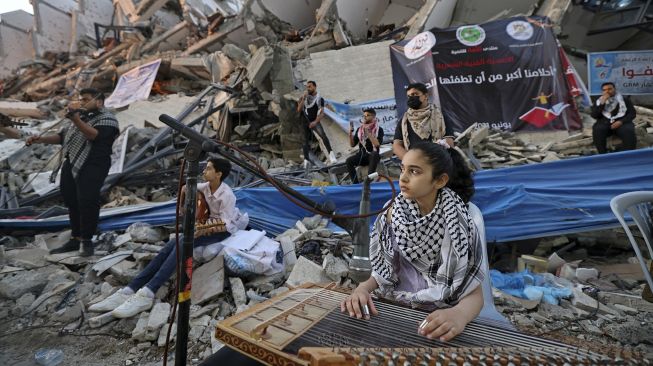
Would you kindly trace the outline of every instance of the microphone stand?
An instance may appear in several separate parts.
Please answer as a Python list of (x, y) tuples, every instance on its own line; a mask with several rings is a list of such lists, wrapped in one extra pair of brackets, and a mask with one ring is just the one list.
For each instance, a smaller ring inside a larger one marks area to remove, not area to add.
[[(184, 223), (183, 232), (184, 236), (180, 256), (180, 273), (178, 293), (178, 303), (177, 336), (175, 356), (175, 366), (186, 366), (192, 277), (194, 233), (197, 189), (197, 177), (199, 173), (199, 162), (205, 157), (206, 153), (216, 153), (254, 175), (277, 186), (287, 194), (325, 215), (331, 215), (335, 213), (335, 208), (332, 202), (320, 204), (298, 192), (289, 186), (273, 177), (264, 174), (244, 160), (222, 149), (219, 144), (179, 121), (185, 117), (195, 107), (200, 103), (202, 97), (208, 94), (209, 89), (220, 89), (234, 94), (233, 90), (217, 84), (211, 84), (177, 119), (165, 114), (159, 115), (159, 120), (178, 132), (189, 140), (183, 155), (188, 165), (186, 181), (186, 193)], [(352, 278), (360, 282), (366, 280), (371, 275), (371, 265), (369, 259), (369, 218), (352, 218), (333, 217), (332, 222), (346, 230), (352, 236), (355, 247), (354, 257), (351, 263)], [(365, 178), (360, 206), (360, 214), (369, 213), (370, 205), (370, 183), (375, 174)]]

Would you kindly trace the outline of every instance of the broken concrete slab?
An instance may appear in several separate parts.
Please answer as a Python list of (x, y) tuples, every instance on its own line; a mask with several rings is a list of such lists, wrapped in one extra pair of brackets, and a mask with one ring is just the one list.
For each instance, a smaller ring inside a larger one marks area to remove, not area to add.
[(169, 95), (164, 98), (156, 101), (151, 100), (145, 101), (138, 101), (130, 104), (129, 108), (115, 114), (119, 122), (121, 130), (125, 129), (128, 125), (132, 125), (137, 128), (142, 128), (147, 125), (159, 128), (167, 126), (157, 119), (162, 114), (167, 114), (171, 116), (177, 115), (183, 110), (184, 106), (190, 103), (194, 98), (189, 96), (175, 95)]
[(264, 46), (266, 47), (259, 48), (253, 55), (247, 66), (247, 78), (254, 87), (259, 88), (261, 84), (273, 66), (274, 52), (271, 46)]
[(192, 279), (192, 285), (191, 300), (193, 304), (201, 304), (214, 299), (222, 293), (224, 289), (224, 283), (225, 279), (224, 270), (224, 259), (223, 255), (219, 255), (201, 266), (194, 271)]
[(89, 262), (89, 257), (83, 257), (79, 256), (79, 252), (75, 251), (76, 252), (71, 252), (55, 254), (51, 254), (44, 257), (49, 262), (57, 264), (61, 264), (73, 266), (77, 266), (85, 264)]
[(298, 286), (304, 283), (313, 283), (318, 284), (329, 283), (332, 281), (326, 274), (322, 267), (303, 256), (300, 256), (291, 273), (287, 281), (288, 284), (294, 287)]
[(40, 118), (44, 118), (45, 114), (38, 108), (38, 104), (34, 102), (30, 102), (12, 101), (4, 100), (0, 102), (0, 113), (1, 113), (10, 117), (23, 117)]
[(129, 226), (126, 232), (131, 235), (132, 241), (136, 242), (149, 243), (155, 243), (167, 240), (168, 236), (167, 232), (163, 229), (159, 227), (155, 227), (146, 223), (138, 222)]
[(69, 323), (80, 318), (84, 309), (84, 305), (81, 300), (78, 300), (73, 306), (69, 306), (65, 307), (58, 311), (53, 314), (52, 320), (57, 321), (63, 323)]
[(322, 266), (327, 276), (333, 281), (340, 282), (342, 278), (347, 276), (349, 272), (349, 267), (347, 261), (342, 258), (336, 257), (331, 253), (329, 253), (324, 257)]
[(47, 263), (44, 257), (48, 254), (48, 251), (40, 248), (28, 248), (24, 249), (14, 249), (6, 252), (6, 261), (12, 265), (22, 267), (28, 269), (38, 268), (46, 265)]
[(573, 297), (571, 301), (574, 306), (581, 309), (589, 312), (598, 311), (599, 314), (607, 314), (615, 316), (619, 315), (617, 311), (599, 302), (595, 299), (586, 294), (579, 288), (575, 287), (573, 290)]
[(35, 270), (15, 272), (3, 275), (0, 279), (0, 296), (5, 298), (16, 299), (29, 292), (38, 295), (45, 287), (49, 281), (48, 276), (57, 270), (55, 266), (49, 266)]
[[(166, 342), (169, 325), (165, 324), (162, 328), (159, 334), (159, 336), (157, 340), (157, 346), (161, 347), (165, 346), (165, 342)], [(171, 326), (170, 333), (170, 342), (174, 342), (176, 338), (176, 335), (177, 323), (173, 323)]]
[(194, 44), (182, 52), (182, 56), (187, 56), (202, 51), (209, 49), (214, 45), (222, 40), (232, 32), (243, 26), (243, 22), (241, 18), (237, 18), (225, 22), (220, 28), (218, 32), (214, 33)]
[(160, 302), (155, 304), (151, 310), (146, 327), (146, 340), (157, 340), (159, 333), (159, 331), (163, 325), (167, 322), (170, 312), (171, 308), (170, 304), (164, 302)]
[(41, 234), (35, 235), (34, 240), (34, 246), (44, 249), (49, 250), (53, 249), (58, 248), (67, 242), (71, 237), (71, 230), (67, 230), (57, 233), (51, 233)]
[(234, 300), (234, 302), (237, 307), (241, 307), (247, 303), (247, 297), (244, 285), (241, 279), (237, 277), (230, 277), (229, 280), (231, 287), (232, 296)]
[(246, 51), (236, 45), (228, 43), (223, 46), (221, 50), (226, 56), (235, 61), (239, 63), (243, 66), (247, 66), (251, 59), (251, 55)]
[(136, 325), (132, 331), (132, 338), (138, 341), (145, 341), (145, 336), (147, 332), (146, 329), (148, 322), (149, 316), (149, 312), (144, 312), (140, 314)]
[(122, 260), (109, 268), (111, 275), (118, 281), (122, 284), (128, 284), (139, 272), (136, 266), (136, 262), (128, 260)]
[(123, 261), (128, 257), (132, 255), (133, 251), (130, 250), (126, 251), (115, 252), (99, 259), (95, 265), (91, 268), (96, 271), (98, 276), (100, 275), (113, 266)]

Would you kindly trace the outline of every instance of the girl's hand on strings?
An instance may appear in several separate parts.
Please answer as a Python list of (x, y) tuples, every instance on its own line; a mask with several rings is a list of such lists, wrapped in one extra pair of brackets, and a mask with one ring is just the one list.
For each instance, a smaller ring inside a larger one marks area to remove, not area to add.
[(350, 317), (355, 317), (359, 319), (369, 319), (371, 315), (378, 315), (378, 312), (375, 307), (369, 292), (360, 286), (359, 286), (346, 298), (341, 303), (341, 312), (348, 312)]
[(430, 313), (420, 325), (418, 329), (418, 333), (425, 336), (430, 339), (438, 339), (441, 341), (448, 341), (452, 339), (463, 331), (467, 323), (466, 316), (453, 307), (448, 309), (441, 309)]

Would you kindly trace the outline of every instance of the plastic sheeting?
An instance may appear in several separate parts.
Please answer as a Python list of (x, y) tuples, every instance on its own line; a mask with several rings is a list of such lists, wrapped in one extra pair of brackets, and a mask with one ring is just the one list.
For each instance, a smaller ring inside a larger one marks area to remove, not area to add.
[[(641, 190), (653, 190), (653, 148), (632, 151), (593, 156), (501, 169), (480, 171), (475, 175), (476, 193), (472, 200), (483, 212), (486, 228), (487, 242), (502, 242), (601, 229), (620, 226), (608, 203), (613, 197), (626, 192)], [(239, 208), (250, 215), (250, 227), (275, 235), (293, 226), (297, 220), (312, 214), (292, 204), (273, 188), (235, 189)], [(124, 229), (134, 222), (147, 222), (154, 225), (174, 223), (174, 201), (170, 203), (117, 210), (113, 214), (103, 213), (100, 226), (101, 230), (113, 230)], [(360, 200), (361, 185), (317, 187), (298, 187), (298, 191), (319, 202), (330, 200), (335, 203), (338, 213), (357, 213)], [(68, 226), (68, 219), (59, 217), (45, 220), (0, 220), (0, 227), (60, 230)], [(379, 210), (391, 196), (390, 186), (385, 182), (373, 184), (371, 192), (372, 210)]]

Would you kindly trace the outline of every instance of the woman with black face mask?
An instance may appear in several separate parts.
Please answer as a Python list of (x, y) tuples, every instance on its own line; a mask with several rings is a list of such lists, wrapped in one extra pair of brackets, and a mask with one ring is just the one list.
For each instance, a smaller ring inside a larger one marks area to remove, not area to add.
[(404, 155), (411, 145), (423, 141), (429, 141), (453, 147), (453, 132), (445, 123), (441, 111), (435, 105), (428, 103), (428, 91), (426, 85), (419, 83), (409, 84), (406, 90), (408, 98), (407, 103), (409, 109), (405, 113), (395, 130), (393, 145), (393, 152), (402, 160)]

